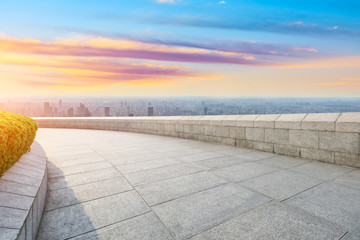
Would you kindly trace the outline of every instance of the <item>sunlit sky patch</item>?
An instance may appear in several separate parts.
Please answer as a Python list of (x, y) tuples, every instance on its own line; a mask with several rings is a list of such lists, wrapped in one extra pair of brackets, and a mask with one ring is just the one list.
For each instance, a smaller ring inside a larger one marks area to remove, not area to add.
[(57, 95), (121, 96), (126, 95), (167, 96), (171, 95), (182, 96), (194, 95), (207, 96), (360, 96), (360, 2), (353, 0), (334, 1), (330, 0), (301, 1), (229, 0), (224, 1), (200, 0), (195, 1), (185, 0), (80, 1), (60, 0), (49, 1), (5, 0), (0, 2), (0, 95), (34, 95), (38, 96)]

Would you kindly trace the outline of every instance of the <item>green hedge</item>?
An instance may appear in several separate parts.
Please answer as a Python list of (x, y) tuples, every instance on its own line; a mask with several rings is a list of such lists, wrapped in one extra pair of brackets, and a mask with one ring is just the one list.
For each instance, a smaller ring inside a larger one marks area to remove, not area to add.
[(36, 121), (30, 118), (20, 115), (3, 111), (0, 111), (0, 176), (8, 169), (19, 160), (22, 155), (30, 150), (30, 146), (33, 142), (38, 128)]

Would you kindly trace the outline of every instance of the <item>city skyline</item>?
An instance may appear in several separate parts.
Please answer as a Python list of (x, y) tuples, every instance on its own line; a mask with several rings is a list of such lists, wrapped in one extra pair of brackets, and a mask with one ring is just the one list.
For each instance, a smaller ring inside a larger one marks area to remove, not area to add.
[(1, 1), (0, 30), (0, 96), (92, 96), (203, 96), (246, 97), (250, 96), (283, 97), (360, 97), (360, 3), (354, 0), (332, 1), (260, 1), (162, 0), (107, 1), (101, 3), (97, 1), (30, 1)]

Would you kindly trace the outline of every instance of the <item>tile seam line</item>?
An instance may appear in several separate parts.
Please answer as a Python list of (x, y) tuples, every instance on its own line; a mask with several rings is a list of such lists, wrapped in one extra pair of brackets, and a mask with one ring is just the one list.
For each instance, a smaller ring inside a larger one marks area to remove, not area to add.
[(78, 173), (67, 174), (65, 175), (55, 176), (51, 176), (51, 173), (48, 173), (49, 177), (48, 175), (48, 180), (51, 179), (57, 178), (60, 177), (71, 176), (83, 173), (88, 173), (100, 170), (109, 169), (113, 168), (113, 166), (108, 167), (94, 170), (87, 171)]
[[(150, 211), (148, 212), (152, 212), (157, 218), (163, 226), (174, 239), (176, 239), (176, 238), (170, 230), (163, 222), (159, 217), (148, 204), (142, 196), (137, 190), (125, 176), (116, 168), (114, 166), (113, 164), (109, 163), (111, 165), (118, 171), (121, 175), (128, 183), (138, 195), (142, 200), (146, 206), (147, 206)], [(100, 155), (102, 155), (102, 154), (96, 151), (94, 151)], [(89, 148), (91, 149), (90, 146)]]

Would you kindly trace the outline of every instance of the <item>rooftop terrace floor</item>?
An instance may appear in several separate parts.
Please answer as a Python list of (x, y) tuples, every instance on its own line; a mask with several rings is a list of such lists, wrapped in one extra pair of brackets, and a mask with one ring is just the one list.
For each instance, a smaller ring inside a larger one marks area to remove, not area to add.
[(288, 157), (252, 150), (183, 139), (123, 132), (69, 129), (39, 129), (36, 140), (42, 145), (48, 157), (48, 193), (44, 213), (38, 235), (39, 239), (198, 239), (360, 239), (360, 170), (352, 168)]

